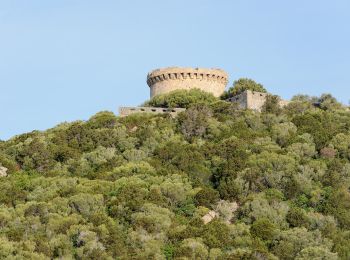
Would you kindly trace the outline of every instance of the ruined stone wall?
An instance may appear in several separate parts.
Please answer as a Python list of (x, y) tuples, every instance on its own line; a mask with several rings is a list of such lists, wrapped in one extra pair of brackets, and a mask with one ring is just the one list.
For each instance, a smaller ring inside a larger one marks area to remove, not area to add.
[(174, 117), (179, 113), (184, 111), (187, 109), (181, 108), (174, 108), (170, 109), (166, 108), (150, 107), (120, 107), (119, 110), (119, 115), (123, 117), (124, 116), (126, 116), (137, 113), (142, 113), (161, 114), (165, 114), (165, 113), (169, 114)]
[(266, 99), (267, 93), (258, 92), (252, 91), (246, 91), (247, 99), (247, 108), (258, 111), (261, 111), (262, 108), (265, 103)]
[(243, 92), (239, 94), (226, 100), (226, 101), (238, 103), (240, 109), (247, 109), (247, 102), (248, 104), (247, 97), (247, 93), (245, 92)]
[[(250, 109), (255, 110), (260, 112), (266, 100), (267, 93), (257, 92), (247, 90), (237, 95), (226, 100), (226, 101), (230, 102), (234, 102), (238, 103), (240, 109)], [(148, 107), (119, 107), (119, 116), (126, 116), (137, 113), (163, 114), (169, 114), (174, 117), (179, 113), (185, 111), (185, 108), (170, 108)], [(285, 100), (280, 100), (280, 106), (283, 107), (290, 103)]]
[[(226, 101), (234, 102), (238, 103), (240, 108), (243, 109), (250, 109), (258, 111), (261, 111), (262, 108), (265, 103), (266, 99), (267, 93), (258, 92), (247, 90), (240, 94), (230, 98)], [(290, 101), (283, 100), (281, 99), (279, 103), (281, 107), (283, 107), (290, 103), (288, 102)]]
[(202, 90), (213, 94), (214, 96), (219, 97), (223, 93), (228, 82), (228, 74), (224, 71), (220, 69), (213, 69), (191, 68), (183, 68), (173, 67), (171, 68), (157, 69), (148, 74), (147, 79), (147, 83), (150, 88), (150, 94), (151, 98), (157, 95), (167, 93), (175, 90), (182, 89), (188, 90), (190, 89), (197, 88)]

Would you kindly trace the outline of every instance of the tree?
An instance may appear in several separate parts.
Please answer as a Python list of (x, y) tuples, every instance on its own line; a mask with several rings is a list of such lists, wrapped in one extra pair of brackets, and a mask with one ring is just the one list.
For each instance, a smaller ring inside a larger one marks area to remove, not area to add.
[(289, 123), (282, 123), (272, 126), (271, 132), (271, 136), (273, 140), (281, 146), (286, 146), (290, 139), (295, 135), (297, 131), (297, 127), (292, 123), (288, 122)]
[(229, 246), (232, 241), (232, 239), (230, 235), (230, 230), (228, 225), (217, 220), (213, 220), (215, 221), (212, 221), (204, 227), (204, 231), (202, 236), (203, 238), (203, 242), (210, 248), (224, 248), (228, 246)]
[(302, 115), (295, 115), (291, 121), (296, 125), (298, 130), (298, 134), (302, 134), (306, 133), (310, 134), (315, 142), (316, 148), (318, 150), (322, 149), (332, 138), (343, 130), (344, 125), (340, 124), (337, 118), (333, 116), (332, 112), (317, 110), (319, 111), (310, 111)]
[(188, 238), (190, 239), (185, 239), (181, 244), (179, 248), (176, 253), (176, 256), (183, 257), (187, 257), (190, 259), (203, 259), (203, 260), (208, 258), (208, 250), (206, 246), (204, 244), (201, 239), (195, 238)]
[(314, 247), (324, 247), (323, 253), (327, 255), (334, 256), (331, 252), (332, 243), (330, 240), (323, 238), (319, 231), (310, 232), (303, 228), (293, 228), (293, 229), (282, 231), (280, 236), (273, 247), (273, 251), (275, 255), (282, 259), (296, 259), (297, 256), (301, 257), (301, 259), (308, 259), (303, 257), (321, 254), (315, 252), (314, 248), (313, 250), (307, 248)]
[(247, 78), (243, 78), (236, 80), (233, 84), (233, 86), (228, 89), (228, 91), (223, 94), (221, 98), (224, 99), (226, 99), (234, 96), (240, 94), (245, 91), (248, 90), (265, 93), (267, 93), (267, 91), (263, 86), (262, 84), (258, 83), (257, 84), (254, 80)]
[(350, 135), (348, 134), (340, 133), (333, 137), (333, 138), (330, 142), (330, 143), (333, 147), (333, 148), (337, 149), (337, 150), (339, 154), (342, 158), (350, 158)]
[(261, 110), (262, 112), (275, 114), (277, 115), (281, 114), (282, 110), (280, 104), (280, 99), (277, 95), (273, 95), (267, 94), (265, 102)]
[(262, 219), (267, 219), (278, 228), (286, 228), (288, 225), (286, 221), (286, 217), (288, 213), (289, 209), (288, 204), (282, 201), (280, 202), (273, 201), (269, 201), (260, 194), (259, 195), (251, 196), (251, 200), (246, 202), (243, 207), (239, 208), (238, 214), (240, 219), (246, 223), (250, 224), (257, 220)]
[(183, 113), (178, 116), (178, 118), (180, 126), (180, 130), (187, 140), (190, 140), (195, 137), (203, 137), (205, 134), (209, 126), (209, 119), (212, 115), (211, 111), (207, 106), (203, 105), (196, 105), (188, 109)]
[(335, 260), (339, 259), (337, 253), (333, 253), (328, 249), (320, 246), (318, 247), (309, 247), (304, 249), (299, 253), (295, 259), (298, 260), (320, 259)]
[(211, 208), (213, 204), (215, 204), (219, 199), (219, 195), (218, 191), (210, 187), (206, 186), (203, 186), (200, 191), (196, 194), (195, 199), (196, 204), (199, 205), (204, 206), (208, 208)]
[(112, 128), (116, 125), (117, 121), (117, 118), (113, 112), (105, 111), (101, 111), (103, 112), (100, 112), (91, 117), (87, 123), (88, 126), (92, 128), (98, 129), (99, 128)]
[(171, 225), (172, 221), (173, 213), (168, 210), (167, 208), (163, 208), (153, 204), (149, 203), (144, 204), (140, 211), (132, 214), (132, 221), (133, 225), (137, 227), (145, 230), (150, 233), (154, 233), (159, 235), (163, 233), (168, 232), (167, 231)]
[(343, 106), (330, 94), (323, 94), (318, 100), (319, 107), (324, 110), (332, 110), (339, 109)]
[(252, 225), (250, 230), (253, 237), (256, 237), (262, 239), (265, 243), (270, 244), (275, 237), (278, 233), (278, 229), (277, 228), (269, 219), (265, 218), (259, 218), (261, 219), (257, 219)]
[(296, 114), (303, 114), (308, 111), (313, 109), (314, 108), (313, 103), (316, 102), (315, 98), (312, 98), (306, 95), (297, 95), (293, 97), (292, 97), (291, 101), (284, 107), (283, 111), (289, 115), (290, 116), (292, 116)]
[(218, 101), (213, 95), (207, 92), (197, 89), (191, 89), (189, 90), (175, 90), (168, 93), (155, 96), (144, 104), (145, 106), (149, 106), (169, 108), (188, 108), (193, 105), (202, 103), (203, 104), (209, 104)]

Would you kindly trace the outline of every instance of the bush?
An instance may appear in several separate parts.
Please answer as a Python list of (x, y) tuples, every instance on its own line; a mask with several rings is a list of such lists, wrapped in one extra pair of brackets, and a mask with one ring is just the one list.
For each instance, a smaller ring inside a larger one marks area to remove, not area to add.
[(89, 119), (88, 124), (89, 127), (97, 129), (98, 128), (112, 128), (116, 125), (117, 119), (117, 118), (113, 112), (105, 111), (103, 111), (96, 114)]
[(207, 187), (205, 186), (196, 194), (195, 199), (196, 205), (204, 206), (208, 208), (211, 208), (213, 204), (215, 204), (219, 199), (219, 192), (216, 190), (210, 187)]
[(253, 237), (257, 237), (262, 239), (263, 241), (270, 242), (273, 240), (277, 233), (277, 228), (269, 219), (265, 218), (262, 218), (257, 220), (252, 224), (251, 229), (251, 233)]
[(262, 108), (262, 112), (275, 114), (278, 115), (282, 112), (279, 102), (280, 102), (280, 98), (278, 96), (274, 95), (267, 95), (266, 98), (266, 100)]
[(211, 94), (198, 89), (191, 89), (189, 90), (177, 90), (164, 94), (158, 95), (154, 97), (143, 105), (148, 106), (159, 107), (170, 108), (188, 108), (192, 105), (202, 103), (206, 104), (210, 104), (219, 100)]
[(255, 82), (254, 80), (246, 78), (242, 78), (234, 82), (232, 87), (228, 89), (229, 90), (222, 95), (222, 99), (226, 99), (232, 97), (241, 93), (247, 90), (255, 91), (258, 92), (267, 93), (267, 90), (262, 86), (264, 85)]

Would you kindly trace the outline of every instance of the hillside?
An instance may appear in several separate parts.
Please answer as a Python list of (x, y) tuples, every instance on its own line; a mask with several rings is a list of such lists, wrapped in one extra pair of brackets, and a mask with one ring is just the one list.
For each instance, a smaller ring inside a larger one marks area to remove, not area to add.
[(18, 136), (0, 144), (0, 166), (8, 169), (0, 180), (0, 258), (15, 259), (265, 259), (350, 259), (350, 112), (329, 95), (313, 98), (301, 95), (294, 97), (291, 103), (282, 109), (277, 106), (273, 95), (268, 100), (261, 113), (248, 110), (239, 110), (235, 104), (197, 93), (195, 97), (187, 95), (172, 96), (170, 101), (164, 97), (147, 103), (156, 106), (183, 106), (188, 109), (175, 118), (165, 115), (152, 115), (142, 114), (119, 118), (110, 112), (100, 112), (88, 120), (62, 124), (43, 132), (36, 131)]

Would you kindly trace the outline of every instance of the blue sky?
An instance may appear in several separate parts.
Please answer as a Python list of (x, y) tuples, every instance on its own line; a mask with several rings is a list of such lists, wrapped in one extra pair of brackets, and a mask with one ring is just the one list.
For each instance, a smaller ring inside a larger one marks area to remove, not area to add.
[(291, 1), (269, 0), (178, 0), (174, 1), (148, 0), (109, 1), (69, 0), (52, 1), (36, 0), (0, 0), (0, 139), (6, 140), (14, 135), (38, 129), (42, 130), (53, 127), (60, 122), (87, 119), (98, 111), (109, 110), (117, 113), (118, 106), (129, 105), (138, 105), (150, 97), (146, 79), (147, 72), (158, 67), (174, 66), (219, 67), (224, 69), (230, 74), (230, 83), (241, 77), (249, 77), (263, 84), (269, 91), (287, 98), (299, 93), (317, 95), (330, 92), (346, 105), (350, 99), (350, 0), (295, 0)]

